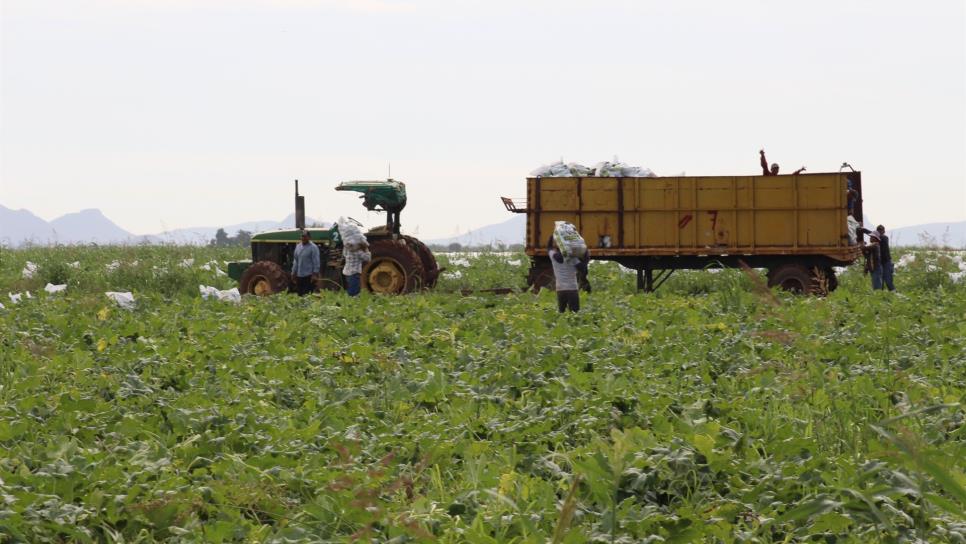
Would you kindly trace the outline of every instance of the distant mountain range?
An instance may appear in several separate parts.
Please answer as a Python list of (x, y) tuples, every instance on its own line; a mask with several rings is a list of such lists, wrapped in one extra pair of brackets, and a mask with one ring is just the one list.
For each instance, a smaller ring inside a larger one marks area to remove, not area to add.
[[(223, 228), (232, 237), (240, 230), (256, 232), (281, 228), (293, 228), (294, 214), (279, 221), (263, 220), (220, 226), (182, 228), (152, 235), (134, 235), (118, 226), (96, 209), (90, 209), (68, 214), (48, 222), (25, 210), (12, 210), (0, 205), (0, 244), (15, 247), (25, 244), (134, 244), (138, 243), (204, 245), (213, 239), (218, 228)], [(891, 229), (889, 233), (894, 246), (908, 246), (942, 244), (957, 248), (966, 248), (966, 221), (924, 224)], [(424, 240), (427, 244), (446, 245), (457, 243), (462, 246), (511, 245), (524, 243), (526, 217), (521, 214), (502, 222), (481, 227), (455, 237)], [(330, 224), (307, 217), (307, 224)], [(867, 227), (875, 226), (866, 221)]]
[[(65, 215), (48, 222), (25, 210), (12, 210), (0, 205), (0, 244), (15, 247), (26, 244), (46, 245), (51, 244), (137, 244), (141, 243), (158, 244), (203, 245), (213, 239), (218, 229), (223, 228), (231, 237), (241, 230), (257, 232), (281, 228), (291, 228), (294, 224), (294, 213), (279, 221), (266, 220), (241, 223), (219, 227), (196, 227), (177, 229), (151, 235), (135, 235), (118, 226), (96, 209), (88, 209)], [(325, 224), (307, 216), (306, 224)]]
[(454, 237), (429, 240), (423, 240), (428, 244), (446, 246), (455, 243), (465, 246), (495, 246), (501, 244), (507, 245), (518, 244), (523, 244), (525, 239), (526, 215), (518, 214), (503, 222), (478, 228)]

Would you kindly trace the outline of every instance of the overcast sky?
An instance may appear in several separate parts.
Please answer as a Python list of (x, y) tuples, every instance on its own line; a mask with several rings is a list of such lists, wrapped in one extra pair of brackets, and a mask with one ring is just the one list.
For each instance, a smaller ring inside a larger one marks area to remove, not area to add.
[(614, 158), (667, 175), (758, 174), (758, 148), (789, 172), (805, 164), (810, 172), (835, 171), (844, 160), (863, 171), (865, 207), (870, 217), (891, 227), (966, 219), (966, 19), (962, 0), (663, 1), (255, 0), (1, 0), (0, 205), (25, 208), (48, 220), (84, 208), (98, 208), (122, 227), (139, 235), (188, 226), (218, 226), (250, 220), (279, 219), (292, 212), (292, 179), (299, 178), (310, 216), (328, 220), (347, 214), (377, 225), (382, 217), (365, 213), (354, 195), (332, 191), (340, 180), (385, 178), (390, 162), (393, 177), (407, 182), (410, 202), (402, 217), (404, 228), (424, 238), (443, 237), (509, 218), (498, 197), (524, 195), (524, 177), (537, 166), (560, 159), (590, 164)]

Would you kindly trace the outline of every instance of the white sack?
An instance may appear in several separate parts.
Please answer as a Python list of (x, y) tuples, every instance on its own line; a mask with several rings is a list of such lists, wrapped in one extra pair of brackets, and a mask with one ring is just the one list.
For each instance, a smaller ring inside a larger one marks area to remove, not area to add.
[(105, 266), (106, 270), (110, 272), (117, 270), (120, 267), (121, 263), (117, 260), (115, 260), (110, 263), (106, 265)]
[(585, 177), (589, 176), (593, 174), (593, 169), (589, 167), (576, 163), (568, 163), (567, 166), (571, 176), (576, 177)]
[(562, 160), (548, 165), (544, 165), (532, 171), (530, 174), (531, 177), (548, 177), (552, 175), (551, 173), (554, 167), (559, 166), (563, 166)]
[(22, 278), (27, 279), (32, 278), (36, 272), (39, 267), (34, 263), (27, 261), (22, 271)]
[(135, 303), (133, 294), (130, 292), (105, 292), (105, 295), (116, 303), (121, 308), (130, 310), (135, 308)]
[(566, 258), (581, 258), (585, 256), (587, 251), (587, 247), (586, 243), (577, 230), (575, 226), (565, 221), (556, 221), (553, 237), (562, 255)]
[(46, 292), (52, 294), (64, 291), (66, 290), (67, 286), (66, 284), (55, 285), (48, 282), (44, 289)]
[(907, 266), (912, 263), (916, 261), (916, 255), (912, 253), (908, 253), (903, 255), (902, 255), (898, 262), (894, 263), (896, 268), (901, 268)]
[(367, 243), (367, 241), (363, 233), (359, 224), (353, 220), (344, 217), (340, 217), (338, 223), (339, 233), (343, 241), (343, 245)]
[(851, 245), (857, 245), (858, 241), (856, 230), (861, 224), (851, 215), (847, 215), (847, 231), (849, 243)]
[(208, 299), (212, 298), (217, 300), (237, 303), (241, 301), (241, 295), (237, 288), (233, 288), (226, 290), (218, 290), (217, 288), (210, 286), (198, 285), (203, 299)]

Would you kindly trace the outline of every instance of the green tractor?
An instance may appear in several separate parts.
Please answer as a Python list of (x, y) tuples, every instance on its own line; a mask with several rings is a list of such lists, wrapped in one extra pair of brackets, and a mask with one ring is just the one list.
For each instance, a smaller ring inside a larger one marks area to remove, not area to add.
[[(366, 234), (372, 258), (362, 271), (362, 286), (370, 292), (384, 294), (401, 294), (434, 287), (440, 270), (430, 249), (416, 238), (400, 234), (400, 213), (406, 204), (406, 191), (404, 182), (389, 179), (384, 181), (350, 181), (339, 184), (335, 190), (360, 192), (366, 209), (385, 212), (387, 216), (386, 224), (369, 230)], [(305, 227), (304, 196), (299, 195), (297, 179), (295, 186), (296, 206), (295, 228), (263, 232), (253, 235), (251, 242), (252, 260), (229, 263), (228, 275), (239, 282), (239, 291), (244, 294), (267, 295), (294, 290), (294, 285), (290, 278), (294, 248), (300, 241), (300, 231), (308, 230), (311, 241), (320, 248), (321, 266), (317, 286), (320, 290), (340, 290), (344, 288), (342, 243), (337, 223), (328, 228)]]

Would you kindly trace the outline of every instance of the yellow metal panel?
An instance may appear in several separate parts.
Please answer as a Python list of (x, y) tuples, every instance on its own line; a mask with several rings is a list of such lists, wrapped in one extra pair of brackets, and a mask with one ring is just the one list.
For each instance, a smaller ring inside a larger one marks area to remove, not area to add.
[[(528, 246), (544, 247), (556, 220), (565, 220), (575, 224), (592, 248), (599, 248), (603, 237), (610, 237), (613, 252), (637, 251), (641, 254), (703, 254), (736, 250), (754, 253), (792, 252), (834, 248), (848, 249), (845, 233), (845, 198), (846, 174), (831, 173), (802, 175), (762, 176), (638, 178), (548, 178), (528, 180)], [(623, 185), (622, 199), (617, 193)], [(624, 212), (621, 217), (618, 212), (622, 205)], [(624, 245), (616, 247), (622, 237)]]
[(582, 193), (581, 206), (581, 211), (600, 211), (615, 212), (618, 208), (618, 196), (617, 194), (618, 182), (615, 178), (587, 178), (581, 180), (580, 184)]
[(581, 233), (589, 247), (594, 248), (604, 247), (604, 237), (609, 237), (611, 246), (617, 245), (618, 233), (617, 229), (618, 225), (616, 213), (598, 212), (584, 212), (581, 219), (582, 225)]

